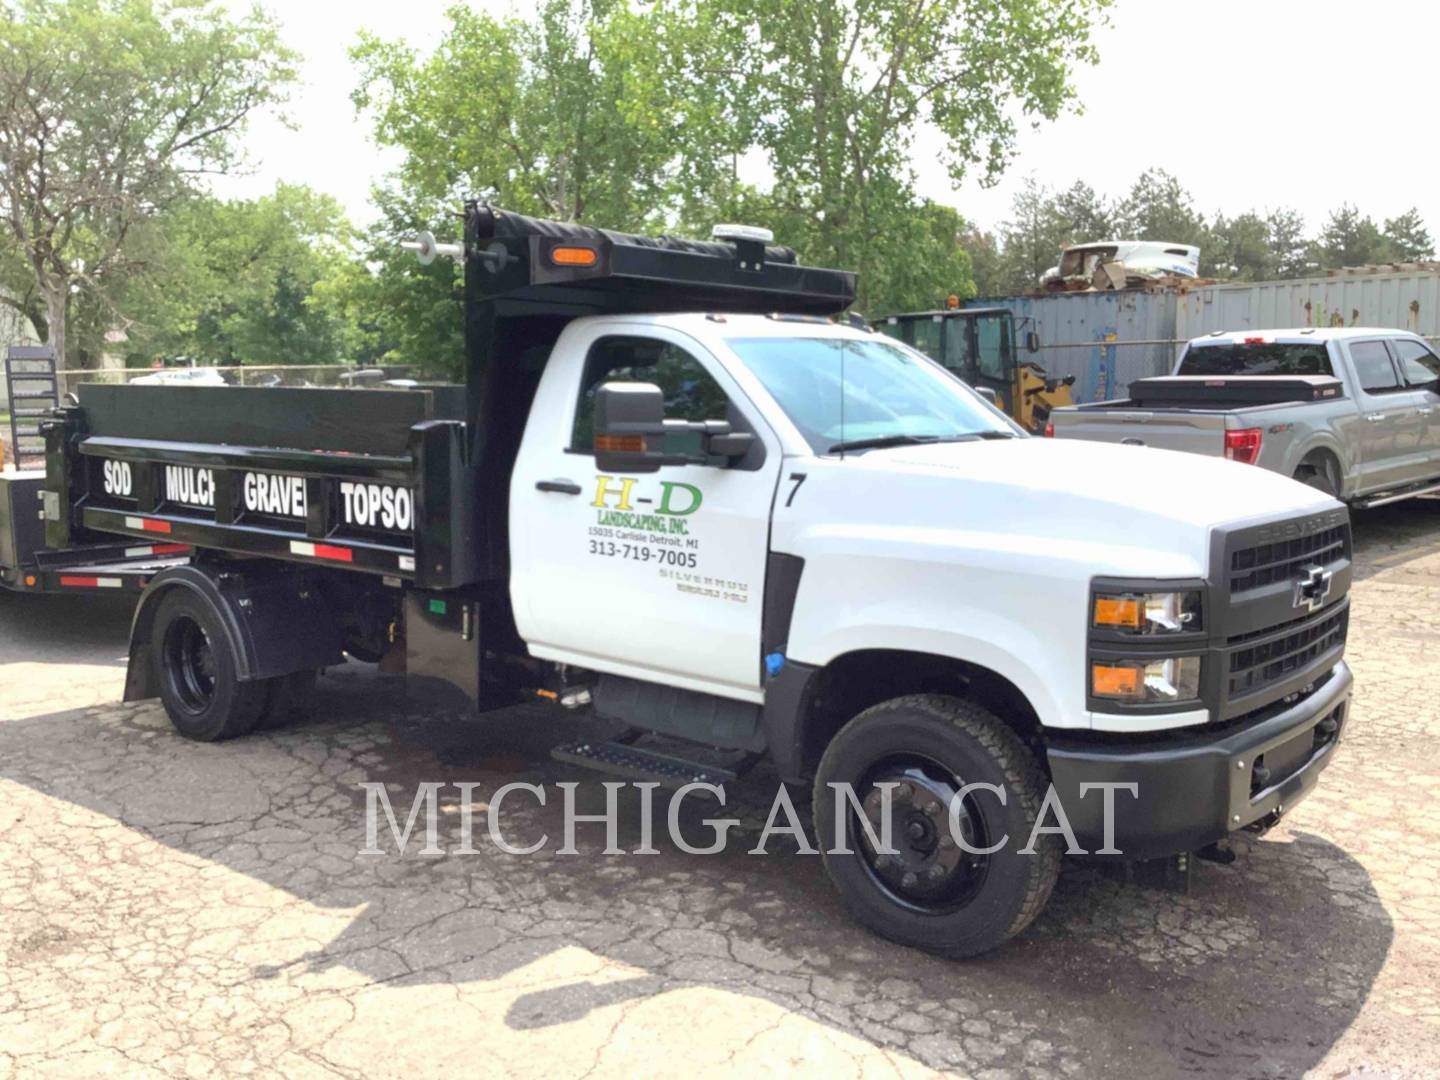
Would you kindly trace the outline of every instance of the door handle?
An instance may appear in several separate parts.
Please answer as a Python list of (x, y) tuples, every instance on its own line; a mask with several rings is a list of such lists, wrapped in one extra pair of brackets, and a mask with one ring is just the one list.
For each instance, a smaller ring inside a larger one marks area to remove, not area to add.
[(554, 480), (543, 480), (536, 483), (536, 487), (539, 491), (571, 495), (579, 495), (583, 491), (579, 485), (567, 479), (558, 479)]
[(1427, 407), (1419, 407), (1417, 411), (1421, 416), (1427, 416), (1432, 414), (1434, 410), (1433, 407)]
[(1386, 414), (1382, 413), (1370, 413), (1372, 414), (1367, 414), (1366, 419), (1371, 422), (1378, 422), (1382, 421), (1386, 418)]

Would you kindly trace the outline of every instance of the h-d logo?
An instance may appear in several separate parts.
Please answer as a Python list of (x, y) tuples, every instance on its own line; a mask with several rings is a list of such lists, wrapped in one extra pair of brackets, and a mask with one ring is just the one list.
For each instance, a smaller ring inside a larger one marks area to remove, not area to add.
[(1312, 564), (1302, 568), (1302, 575), (1295, 585), (1293, 605), (1297, 608), (1304, 608), (1311, 612), (1318, 610), (1324, 603), (1330, 594), (1332, 586), (1333, 573), (1318, 565)]

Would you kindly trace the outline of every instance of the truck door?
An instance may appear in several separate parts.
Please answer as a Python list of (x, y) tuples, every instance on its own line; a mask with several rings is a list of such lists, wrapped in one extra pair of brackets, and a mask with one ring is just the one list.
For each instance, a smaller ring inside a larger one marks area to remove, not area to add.
[(1419, 436), (1424, 454), (1423, 478), (1440, 476), (1440, 358), (1425, 344), (1415, 339), (1398, 338), (1391, 341), (1400, 365), (1402, 378), (1411, 392), (1418, 395), (1417, 407)]
[[(519, 631), (535, 656), (752, 701), (760, 700), (762, 602), (771, 508), (781, 466), (780, 444), (724, 370), (702, 346), (681, 333), (644, 325), (613, 325), (574, 330), (557, 345), (576, 359), (548, 370), (535, 400), (510, 488), (512, 592)], [(668, 419), (725, 419), (758, 437), (750, 453), (731, 467), (669, 466), (644, 475), (607, 475), (596, 468), (593, 453), (593, 399), (601, 383), (628, 381), (653, 382), (665, 390)]]
[(1415, 464), (1415, 422), (1419, 414), (1415, 395), (1404, 385), (1384, 340), (1347, 342), (1357, 387), (1356, 395), (1361, 417), (1359, 425), (1359, 467), (1361, 491), (1374, 491), (1406, 483), (1412, 478)]

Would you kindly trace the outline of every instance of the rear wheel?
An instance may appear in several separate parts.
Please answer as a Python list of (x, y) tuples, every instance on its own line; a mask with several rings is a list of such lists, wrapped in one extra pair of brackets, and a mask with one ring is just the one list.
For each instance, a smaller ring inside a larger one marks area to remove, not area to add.
[(318, 673), (314, 670), (308, 670), (264, 680), (268, 684), (266, 701), (261, 715), (255, 726), (257, 730), (274, 730), (304, 718), (312, 708)]
[(245, 734), (253, 728), (267, 700), (268, 686), (263, 682), (241, 682), (238, 677), (236, 660), (218, 614), (201, 596), (175, 589), (161, 601), (152, 632), (152, 655), (162, 703), (178, 734), (197, 741), (217, 741)]
[[(1058, 874), (1062, 848), (1055, 834), (1037, 837), (1033, 854), (1022, 854), (1040, 813), (1047, 782), (1034, 757), (1009, 728), (987, 710), (963, 700), (934, 694), (897, 698), (868, 709), (845, 726), (826, 749), (814, 785), (814, 817), (826, 869), (854, 918), (893, 941), (954, 957), (974, 955), (996, 947), (1028, 925), (1045, 906)], [(891, 793), (891, 854), (878, 850), (867, 837), (860, 813), (883, 841), (882, 804), (886, 787)], [(850, 784), (862, 811), (843, 801), (841, 820), (836, 817), (836, 784)], [(1003, 800), (992, 788), (961, 793), (966, 784), (992, 784), (1005, 792)]]
[(1338, 499), (1339, 493), (1338, 484), (1330, 464), (1324, 460), (1303, 462), (1294, 475), (1294, 479)]

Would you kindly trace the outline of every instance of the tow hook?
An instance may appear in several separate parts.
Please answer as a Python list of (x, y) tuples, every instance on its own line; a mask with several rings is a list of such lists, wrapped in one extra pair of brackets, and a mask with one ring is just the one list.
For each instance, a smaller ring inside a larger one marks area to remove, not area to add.
[(1283, 815), (1283, 807), (1278, 807), (1245, 827), (1247, 831), (1251, 832), (1258, 836), (1263, 835), (1280, 822)]

